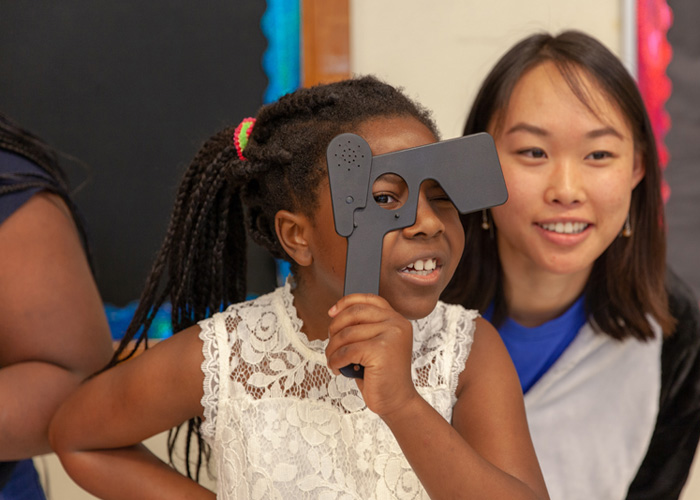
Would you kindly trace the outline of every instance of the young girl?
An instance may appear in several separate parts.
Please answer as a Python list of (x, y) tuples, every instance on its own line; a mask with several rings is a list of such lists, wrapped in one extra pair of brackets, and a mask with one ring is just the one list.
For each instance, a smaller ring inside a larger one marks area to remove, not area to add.
[[(350, 131), (366, 139), (375, 155), (436, 142), (437, 134), (429, 115), (392, 87), (369, 76), (297, 91), (260, 110), (256, 118), (219, 134), (206, 143), (184, 176), (168, 234), (143, 299), (144, 316), (136, 318), (130, 337), (167, 294), (173, 302), (175, 326), (186, 329), (140, 355), (93, 378), (63, 406), (52, 425), (52, 441), (68, 472), (83, 487), (102, 498), (212, 498), (211, 493), (154, 458), (138, 442), (194, 417), (193, 429), (214, 451), (220, 498), (241, 498), (546, 498), (547, 494), (529, 437), (517, 377), (495, 330), (471, 311), (437, 302), (459, 260), (465, 240), (457, 212), (438, 184), (426, 181), (421, 188), (415, 225), (385, 235), (379, 295), (343, 295), (346, 240), (335, 233), (324, 150), (335, 135)], [(293, 278), (275, 292), (245, 303), (244, 220), (250, 236), (274, 255), (291, 261)], [(373, 200), (389, 209), (404, 200), (400, 185), (388, 177), (373, 185)], [(364, 380), (344, 378), (338, 369), (353, 362), (364, 365)], [(217, 314), (229, 302), (237, 303)]]
[(697, 301), (677, 278), (670, 276), (665, 288), (665, 245), (659, 168), (653, 134), (637, 87), (618, 59), (597, 41), (582, 33), (566, 32), (557, 36), (535, 35), (522, 40), (503, 56), (483, 83), (467, 121), (464, 135), (486, 130), (494, 136), (509, 194), (507, 204), (482, 213), (463, 216), (467, 245), (459, 267), (445, 294), (445, 300), (481, 310), (497, 327), (515, 363), (524, 393), (529, 426), (551, 498), (573, 499), (676, 498), (681, 491), (698, 442), (700, 427), (700, 334)]

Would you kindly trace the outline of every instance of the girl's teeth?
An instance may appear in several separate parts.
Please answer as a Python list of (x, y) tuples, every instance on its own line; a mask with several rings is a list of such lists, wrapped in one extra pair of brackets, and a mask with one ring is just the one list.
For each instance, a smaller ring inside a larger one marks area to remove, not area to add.
[(555, 223), (545, 224), (540, 224), (541, 227), (546, 230), (562, 234), (575, 234), (579, 233), (583, 231), (588, 227), (588, 223), (578, 222), (559, 222)]
[(404, 271), (413, 274), (417, 274), (426, 275), (433, 271), (437, 266), (436, 259), (429, 259), (425, 260), (418, 260), (404, 269)]

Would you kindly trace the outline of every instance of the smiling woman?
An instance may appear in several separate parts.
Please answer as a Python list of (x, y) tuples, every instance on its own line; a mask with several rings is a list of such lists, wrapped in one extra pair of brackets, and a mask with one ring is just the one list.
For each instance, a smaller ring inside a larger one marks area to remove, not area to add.
[(545, 298), (528, 293), (534, 283), (550, 292), (560, 306), (566, 308), (579, 295), (590, 275), (595, 261), (619, 235), (629, 213), (632, 191), (645, 175), (640, 155), (636, 153), (633, 133), (625, 116), (581, 69), (571, 68), (572, 74), (588, 97), (585, 103), (576, 95), (553, 62), (544, 62), (523, 75), (513, 89), (508, 105), (488, 129), (494, 136), (509, 192), (509, 202), (491, 210), (499, 234), (497, 245), (504, 271), (505, 289), (513, 291), (508, 298), (509, 317), (526, 326), (537, 326), (542, 320), (532, 312), (544, 309), (543, 313), (557, 315), (565, 310), (551, 310), (553, 305), (544, 303)]
[(637, 87), (618, 59), (598, 41), (583, 33), (568, 31), (555, 36), (540, 33), (521, 40), (500, 59), (483, 83), (465, 125), (464, 135), (485, 131), (493, 133), (509, 193), (506, 205), (462, 217), (467, 244), (459, 267), (443, 298), (481, 311), (496, 326), (516, 366), (525, 398), (529, 427), (552, 498), (675, 498), (681, 492), (700, 434), (700, 315), (695, 298), (681, 281), (666, 270), (660, 171), (653, 133)]

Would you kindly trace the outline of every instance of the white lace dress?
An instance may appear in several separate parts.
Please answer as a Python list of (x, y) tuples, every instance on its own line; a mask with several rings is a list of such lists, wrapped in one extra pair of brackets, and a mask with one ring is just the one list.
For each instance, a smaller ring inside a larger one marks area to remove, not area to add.
[[(201, 322), (204, 358), (203, 435), (214, 451), (218, 481), (218, 499), (401, 499), (428, 498), (391, 432), (381, 419), (366, 407), (354, 380), (335, 375), (328, 369), (324, 352), (327, 341), (309, 341), (301, 331), (302, 324), (293, 305), (293, 298), (288, 284), (267, 295), (229, 307), (226, 311)], [(414, 339), (412, 370), (418, 392), (450, 422), (458, 377), (464, 367), (473, 339), (475, 311), (440, 303), (428, 317), (412, 322)]]

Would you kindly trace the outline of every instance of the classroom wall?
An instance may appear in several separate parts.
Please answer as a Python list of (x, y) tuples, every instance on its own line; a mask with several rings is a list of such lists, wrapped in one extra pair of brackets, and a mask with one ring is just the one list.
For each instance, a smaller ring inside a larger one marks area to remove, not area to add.
[(516, 41), (536, 31), (558, 31), (568, 28), (580, 29), (594, 35), (620, 57), (623, 52), (623, 0), (597, 0), (501, 0), (490, 2), (471, 0), (442, 0), (429, 2), (425, 0), (351, 0), (351, 70), (355, 73), (373, 73), (394, 84), (404, 87), (410, 95), (432, 110), (444, 139), (460, 135), (466, 115), (480, 82), (497, 59)]

